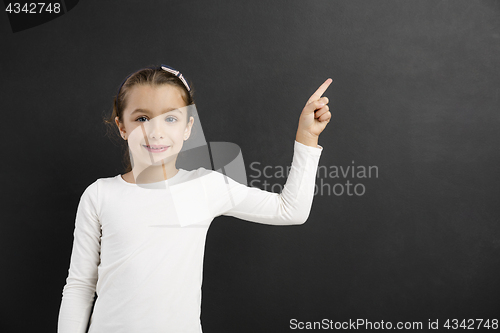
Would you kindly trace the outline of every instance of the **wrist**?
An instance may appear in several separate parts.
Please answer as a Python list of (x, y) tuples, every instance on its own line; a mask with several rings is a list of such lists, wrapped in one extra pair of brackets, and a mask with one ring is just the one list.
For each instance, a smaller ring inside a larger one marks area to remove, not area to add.
[(296, 141), (300, 143), (308, 146), (317, 147), (318, 145), (318, 136), (316, 135), (311, 134), (310, 132), (298, 130), (296, 136)]

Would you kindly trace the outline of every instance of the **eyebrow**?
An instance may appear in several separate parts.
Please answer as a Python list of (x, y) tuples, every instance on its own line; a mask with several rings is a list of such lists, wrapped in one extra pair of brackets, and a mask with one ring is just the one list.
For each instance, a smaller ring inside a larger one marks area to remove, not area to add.
[[(146, 113), (151, 114), (151, 111), (147, 109), (144, 109), (138, 108), (133, 111), (132, 111), (130, 115), (132, 115), (136, 113)], [(166, 113), (172, 111), (176, 111), (180, 113), (183, 113), (177, 108), (167, 108), (169, 109), (165, 109), (163, 113)]]

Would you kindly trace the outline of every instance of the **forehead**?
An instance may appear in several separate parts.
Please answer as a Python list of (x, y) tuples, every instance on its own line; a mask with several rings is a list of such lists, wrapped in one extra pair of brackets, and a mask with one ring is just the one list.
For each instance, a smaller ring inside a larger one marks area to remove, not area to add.
[(186, 105), (181, 92), (180, 88), (166, 84), (161, 86), (137, 85), (131, 88), (129, 91), (127, 99), (127, 107), (124, 113), (130, 113), (137, 108), (146, 109), (159, 113), (166, 109), (182, 108)]

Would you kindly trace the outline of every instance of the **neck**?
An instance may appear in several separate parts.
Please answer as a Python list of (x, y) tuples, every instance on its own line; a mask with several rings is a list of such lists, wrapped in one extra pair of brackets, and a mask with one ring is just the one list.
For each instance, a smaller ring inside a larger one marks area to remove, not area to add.
[(142, 184), (158, 182), (166, 180), (171, 178), (175, 176), (178, 172), (178, 170), (175, 166), (175, 159), (166, 163), (162, 160), (160, 165), (138, 166), (133, 166), (132, 173), (135, 183)]

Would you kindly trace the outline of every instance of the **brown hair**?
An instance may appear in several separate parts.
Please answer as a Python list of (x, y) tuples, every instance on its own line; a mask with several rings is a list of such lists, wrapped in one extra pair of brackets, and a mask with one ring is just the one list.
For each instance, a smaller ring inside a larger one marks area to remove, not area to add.
[[(122, 163), (125, 168), (124, 174), (132, 170), (128, 146), (127, 142), (121, 137), (115, 122), (115, 117), (118, 117), (120, 123), (123, 123), (123, 112), (127, 105), (127, 100), (128, 94), (131, 88), (136, 85), (142, 85), (159, 86), (167, 84), (181, 89), (181, 95), (187, 106), (194, 103), (194, 91), (192, 83), (188, 82), (191, 88), (190, 92), (177, 76), (164, 70), (158, 66), (152, 66), (140, 70), (132, 74), (125, 80), (118, 93), (113, 99), (113, 107), (112, 114), (108, 117), (104, 117), (103, 120), (108, 129), (107, 133), (112, 140), (118, 139), (124, 151), (123, 159)], [(188, 108), (187, 122), (191, 115), (190, 108)], [(110, 133), (110, 131), (115, 133)]]

